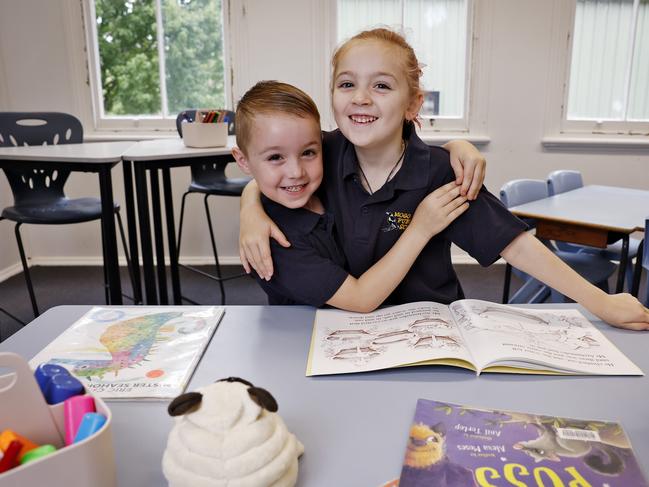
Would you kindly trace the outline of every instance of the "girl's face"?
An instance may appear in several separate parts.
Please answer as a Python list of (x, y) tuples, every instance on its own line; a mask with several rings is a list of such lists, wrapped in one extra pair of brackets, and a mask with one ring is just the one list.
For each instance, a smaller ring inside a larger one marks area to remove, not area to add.
[(380, 41), (354, 41), (351, 47), (342, 55), (334, 74), (333, 105), (335, 119), (343, 135), (357, 147), (369, 149), (385, 148), (400, 142), (404, 119), (414, 119), (421, 104), (421, 96), (413, 97), (410, 93), (403, 65), (399, 58), (399, 50)]

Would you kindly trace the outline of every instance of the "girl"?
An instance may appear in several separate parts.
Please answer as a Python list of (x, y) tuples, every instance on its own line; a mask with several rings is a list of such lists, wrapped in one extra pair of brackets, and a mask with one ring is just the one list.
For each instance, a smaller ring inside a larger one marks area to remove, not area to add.
[[(385, 254), (408, 224), (417, 205), (428, 193), (453, 180), (448, 154), (442, 149), (428, 146), (419, 139), (413, 126), (423, 101), (420, 85), (421, 70), (413, 50), (401, 36), (385, 28), (362, 32), (343, 44), (333, 55), (332, 96), (333, 111), (339, 129), (324, 135), (324, 198), (326, 207), (333, 211), (342, 247), (352, 275), (359, 276)], [(422, 300), (431, 300), (446, 303), (464, 296), (451, 264), (450, 244), (455, 243), (487, 267), (501, 256), (511, 264), (578, 302), (597, 316), (615, 326), (639, 330), (649, 330), (649, 311), (629, 294), (609, 295), (587, 282), (559, 259), (539, 241), (525, 231), (525, 225), (509, 213), (483, 186), (467, 211), (428, 243), (400, 285), (384, 303), (391, 304)], [(242, 261), (260, 259), (259, 245), (267, 249), (268, 227), (265, 215), (261, 217), (255, 187), (250, 187), (242, 201)]]

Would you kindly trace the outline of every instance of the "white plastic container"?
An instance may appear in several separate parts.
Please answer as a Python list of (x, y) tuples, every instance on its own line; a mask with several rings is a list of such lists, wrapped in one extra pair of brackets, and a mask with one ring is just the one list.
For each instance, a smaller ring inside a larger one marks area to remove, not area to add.
[(213, 147), (221, 147), (227, 145), (228, 129), (228, 123), (225, 122), (221, 123), (182, 123), (182, 131), (184, 144), (188, 147), (200, 148)]
[(47, 404), (28, 364), (21, 356), (13, 353), (0, 353), (0, 368), (9, 369), (15, 372), (0, 376), (0, 431), (10, 429), (39, 445), (44, 444), (51, 444), (58, 448), (56, 452), (23, 465), (18, 466), (0, 475), (0, 486), (5, 487), (47, 486), (49, 487), (114, 487), (116, 483), (115, 463), (111, 431), (112, 415), (105, 403), (100, 398), (94, 397), (96, 411), (106, 416), (106, 423), (97, 433), (76, 444), (64, 446), (65, 428), (64, 422), (63, 403), (51, 406)]

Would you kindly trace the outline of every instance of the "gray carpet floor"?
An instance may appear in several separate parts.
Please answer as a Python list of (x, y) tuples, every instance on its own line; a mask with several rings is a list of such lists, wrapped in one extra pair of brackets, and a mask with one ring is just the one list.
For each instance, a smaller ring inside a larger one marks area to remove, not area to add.
[[(53, 306), (80, 304), (104, 304), (103, 276), (101, 267), (49, 267), (35, 266), (31, 272), (39, 307), (41, 313)], [(497, 302), (501, 302), (504, 273), (504, 265), (494, 265), (488, 268), (483, 268), (478, 265), (457, 265), (456, 270), (467, 297)], [(31, 321), (33, 316), (23, 274), (18, 274), (0, 283), (0, 308), (4, 309), (25, 322)], [(225, 282), (226, 305), (267, 305), (266, 296), (253, 278), (246, 276)], [(217, 283), (190, 271), (181, 269), (181, 279), (183, 295), (201, 304), (220, 304), (220, 295)], [(0, 339), (5, 339), (20, 328), (19, 324), (0, 312)], [(133, 296), (126, 270), (122, 268), (123, 293)], [(239, 275), (243, 269), (239, 266), (223, 266), (224, 275)], [(514, 276), (512, 282), (512, 294), (519, 283)], [(206, 266), (200, 268), (208, 273), (214, 270)], [(131, 300), (124, 298), (124, 304), (131, 304)], [(613, 279), (610, 288), (614, 288)]]

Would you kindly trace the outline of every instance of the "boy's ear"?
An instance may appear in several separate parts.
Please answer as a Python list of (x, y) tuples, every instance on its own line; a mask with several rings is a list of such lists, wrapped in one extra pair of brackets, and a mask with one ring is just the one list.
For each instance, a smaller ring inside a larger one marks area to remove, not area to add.
[(409, 121), (414, 121), (418, 115), (424, 102), (424, 98), (423, 93), (419, 92), (411, 101), (406, 111), (405, 118)]
[(251, 175), (251, 170), (246, 156), (241, 149), (236, 146), (232, 148), (232, 154), (237, 164), (245, 174)]

